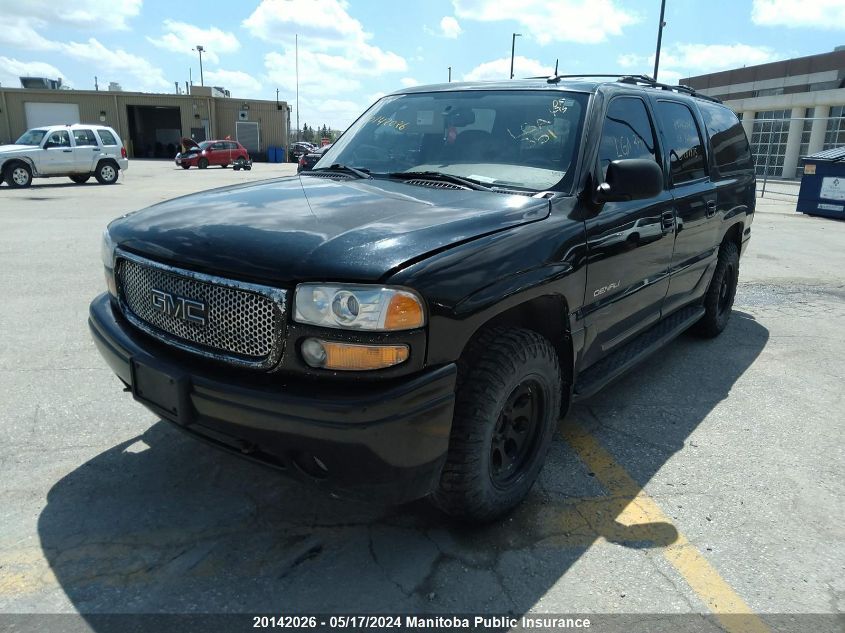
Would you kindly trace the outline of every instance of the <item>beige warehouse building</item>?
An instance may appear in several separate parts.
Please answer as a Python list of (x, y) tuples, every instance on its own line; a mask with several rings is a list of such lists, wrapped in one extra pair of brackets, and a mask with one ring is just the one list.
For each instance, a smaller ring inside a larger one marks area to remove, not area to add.
[(233, 98), (219, 88), (191, 86), (191, 94), (159, 94), (116, 91), (93, 91), (54, 89), (0, 88), (0, 144), (13, 142), (29, 128), (57, 124), (86, 123), (109, 125), (117, 130), (124, 142), (131, 158), (174, 158), (182, 137), (190, 137), (197, 141), (230, 137), (247, 147), (254, 159), (264, 160), (270, 147), (287, 147), (290, 127), (290, 107), (284, 102)]

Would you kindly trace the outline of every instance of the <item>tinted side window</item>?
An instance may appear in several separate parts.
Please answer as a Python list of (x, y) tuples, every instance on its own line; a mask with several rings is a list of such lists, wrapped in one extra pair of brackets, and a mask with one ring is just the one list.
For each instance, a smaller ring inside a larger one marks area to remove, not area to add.
[(233, 142), (228, 142), (227, 145), (229, 150), (238, 150), (239, 148), (237, 143)]
[(113, 134), (109, 130), (99, 129), (98, 133), (104, 145), (117, 145), (117, 142)]
[(46, 146), (54, 147), (59, 146), (66, 147), (70, 147), (71, 144), (69, 135), (67, 131), (57, 131), (52, 133), (51, 133), (45, 145)]
[(612, 160), (642, 158), (655, 160), (655, 138), (653, 128), (645, 105), (641, 99), (632, 97), (621, 97), (611, 101), (605, 120), (600, 144), (599, 155), (602, 174), (606, 174), (607, 167)]
[(659, 101), (657, 105), (657, 112), (663, 128), (666, 142), (666, 150), (669, 156), (672, 183), (676, 185), (701, 178), (706, 177), (705, 156), (702, 138), (692, 113), (686, 105), (677, 102)]
[(748, 141), (741, 123), (735, 114), (728, 108), (713, 103), (701, 102), (699, 106), (707, 131), (710, 137), (716, 164), (720, 175), (726, 175), (745, 170), (754, 170), (754, 165)]
[(92, 130), (86, 129), (73, 129), (73, 135), (76, 146), (97, 146), (98, 143)]

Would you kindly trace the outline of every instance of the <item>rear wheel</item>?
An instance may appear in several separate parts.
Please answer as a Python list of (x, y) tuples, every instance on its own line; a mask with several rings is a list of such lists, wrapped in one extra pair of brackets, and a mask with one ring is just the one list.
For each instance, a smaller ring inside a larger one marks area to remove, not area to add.
[(453, 517), (476, 522), (490, 521), (509, 511), (524, 499), (539, 474), (556, 428), (561, 399), (561, 376), (556, 352), (549, 341), (535, 332), (522, 329), (492, 330), (484, 339), (484, 344), (475, 348), (481, 351), (465, 372), (457, 392), (449, 450), (439, 484), (432, 496), (434, 504)]
[(23, 162), (15, 162), (7, 167), (5, 176), (6, 180), (10, 187), (17, 188), (24, 188), (29, 187), (32, 183), (32, 172), (29, 166)]
[(228, 164), (224, 164), (220, 166), (223, 168), (224, 169), (228, 168)]
[(198, 162), (198, 168), (201, 169), (205, 169), (207, 168), (209, 163), (207, 159), (205, 158), (201, 158)]
[(69, 177), (74, 183), (78, 184), (82, 184), (86, 182), (90, 179), (90, 174), (84, 175), (73, 175)]
[(100, 184), (113, 184), (117, 182), (119, 171), (117, 166), (113, 162), (105, 161), (99, 164), (95, 172), (95, 177)]
[(710, 338), (717, 336), (724, 330), (729, 320), (737, 288), (739, 263), (739, 252), (735, 242), (724, 242), (720, 247), (717, 263), (710, 285), (704, 299), (705, 315), (694, 325), (694, 331), (702, 336)]

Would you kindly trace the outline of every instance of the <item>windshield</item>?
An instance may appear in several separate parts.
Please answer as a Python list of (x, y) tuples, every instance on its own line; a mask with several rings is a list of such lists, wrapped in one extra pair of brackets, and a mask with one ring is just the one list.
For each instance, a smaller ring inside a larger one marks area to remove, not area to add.
[(492, 91), (467, 90), (410, 94), (385, 97), (368, 110), (323, 156), (314, 168), (318, 169), (337, 164), (368, 170), (375, 177), (398, 172), (435, 172), (457, 176), (490, 186), (523, 188), (533, 190), (568, 190), (571, 184), (587, 100), (587, 94), (558, 91)]
[[(211, 141), (203, 141), (198, 144), (198, 149), (203, 150), (207, 149), (211, 146), (213, 142)], [(190, 147), (189, 150), (191, 149)]]
[(16, 142), (15, 144), (22, 145), (30, 145), (37, 146), (39, 145), (48, 131), (44, 129), (32, 129), (23, 134)]

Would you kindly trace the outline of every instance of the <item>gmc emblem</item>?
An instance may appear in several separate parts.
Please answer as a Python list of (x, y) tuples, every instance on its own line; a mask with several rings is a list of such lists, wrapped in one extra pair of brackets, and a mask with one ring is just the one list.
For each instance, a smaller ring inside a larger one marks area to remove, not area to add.
[(180, 297), (175, 294), (153, 288), (151, 290), (151, 302), (154, 309), (174, 318), (205, 326), (207, 319), (207, 306), (205, 302)]

